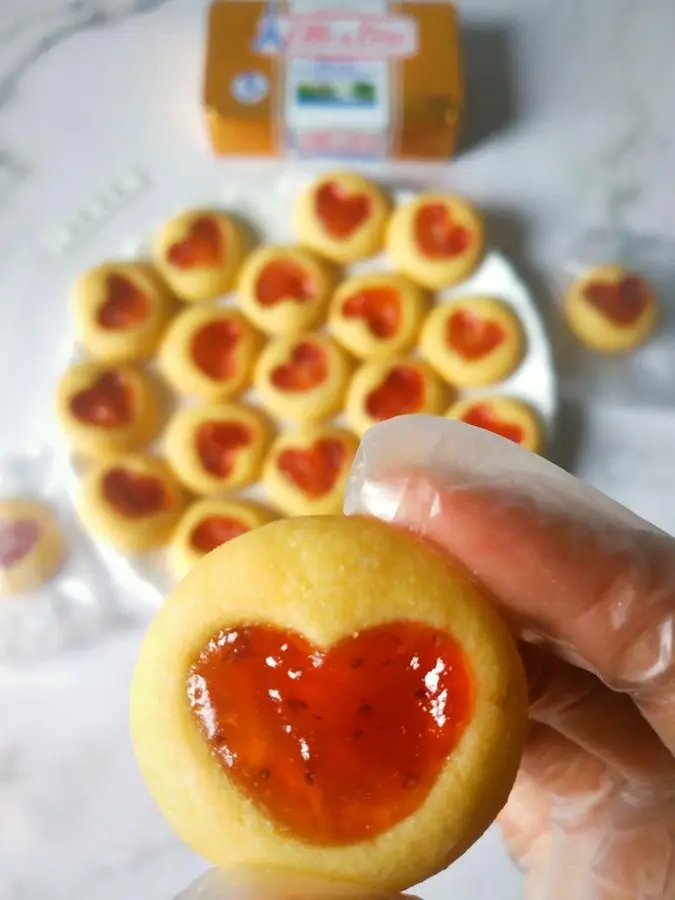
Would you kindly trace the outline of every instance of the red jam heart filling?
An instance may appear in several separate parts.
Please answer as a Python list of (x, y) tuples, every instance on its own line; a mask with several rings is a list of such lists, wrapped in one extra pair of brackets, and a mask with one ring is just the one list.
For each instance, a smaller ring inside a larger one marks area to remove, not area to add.
[(587, 301), (617, 325), (624, 327), (631, 327), (644, 312), (650, 303), (650, 289), (644, 279), (636, 276), (627, 276), (617, 283), (591, 282), (584, 291)]
[(343, 240), (349, 238), (370, 216), (372, 203), (367, 194), (348, 194), (339, 184), (332, 182), (326, 182), (319, 187), (315, 195), (315, 211), (326, 232), (335, 239)]
[(313, 645), (297, 633), (259, 624), (243, 625), (220, 632), (211, 639), (190, 669), (187, 684), (189, 704), (210, 750), (235, 784), (278, 828), (312, 845), (344, 845), (375, 838), (417, 811), (433, 788), (447, 759), (456, 748), (473, 713), (472, 675), (462, 650), (450, 636), (425, 624), (397, 621), (352, 634), (326, 650)]
[(474, 405), (461, 417), (461, 421), (474, 426), (494, 433), (507, 439), (519, 444), (524, 440), (525, 435), (524, 430), (520, 425), (500, 419), (489, 404), (480, 403)]
[(446, 339), (449, 347), (469, 362), (479, 359), (489, 354), (505, 341), (506, 335), (504, 328), (496, 321), (484, 319), (468, 310), (458, 310), (451, 315), (447, 321), (446, 330)]
[(382, 383), (366, 397), (365, 407), (368, 414), (372, 419), (385, 420), (400, 415), (418, 413), (422, 408), (424, 403), (425, 391), (424, 379), (421, 373), (415, 369), (404, 366), (398, 366), (391, 369)]
[(238, 422), (213, 421), (202, 424), (197, 431), (195, 438), (197, 453), (205, 470), (215, 477), (222, 478), (228, 477), (232, 472), (238, 452), (243, 448), (248, 446), (254, 441), (254, 434), (251, 428)]
[(190, 542), (195, 549), (203, 553), (207, 553), (236, 537), (250, 530), (249, 526), (237, 518), (218, 515), (211, 515), (200, 521), (192, 531), (190, 537)]
[(100, 307), (97, 314), (97, 322), (103, 328), (111, 330), (125, 330), (130, 329), (138, 325), (146, 319), (149, 313), (149, 305), (147, 296), (130, 280), (123, 275), (112, 273), (106, 277), (106, 300)]
[(279, 455), (276, 466), (283, 475), (304, 493), (313, 498), (319, 498), (330, 492), (337, 482), (346, 460), (346, 449), (342, 441), (337, 439), (325, 438), (317, 441), (308, 449), (285, 449)]
[(342, 304), (342, 313), (345, 318), (363, 318), (373, 336), (382, 339), (391, 338), (399, 331), (401, 319), (401, 299), (398, 291), (390, 287), (381, 287), (365, 288), (347, 298)]
[(91, 386), (74, 394), (70, 401), (70, 408), (74, 417), (81, 423), (98, 427), (109, 428), (125, 426), (131, 422), (133, 413), (133, 392), (126, 380), (118, 372), (105, 372), (98, 376)]
[(221, 266), (223, 262), (224, 252), (224, 240), (218, 223), (209, 217), (200, 217), (193, 221), (185, 238), (171, 245), (167, 254), (168, 261), (177, 268), (186, 269)]
[(313, 299), (315, 294), (312, 278), (304, 268), (294, 261), (289, 259), (278, 259), (267, 263), (261, 270), (257, 278), (255, 286), (255, 296), (261, 306), (268, 307), (275, 306), (284, 301), (291, 301), (302, 303)]
[(444, 204), (425, 204), (417, 211), (414, 220), (414, 232), (415, 240), (422, 254), (432, 260), (441, 260), (451, 258), (459, 255), (467, 250), (471, 243), (471, 234), (468, 229), (453, 222), (448, 207)]
[(329, 375), (329, 366), (326, 352), (320, 345), (306, 341), (295, 346), (291, 353), (289, 361), (273, 369), (270, 375), (270, 379), (273, 385), (282, 390), (294, 392), (310, 390), (325, 382)]
[(37, 521), (30, 519), (18, 519), (12, 521), (8, 520), (0, 521), (0, 569), (7, 570), (22, 561), (34, 547), (39, 537), (40, 531)]
[(208, 323), (196, 331), (192, 340), (191, 350), (194, 363), (205, 375), (216, 381), (225, 381), (233, 377), (236, 372), (236, 351), (241, 335), (241, 330), (238, 324), (231, 320), (221, 320)]
[(170, 500), (164, 484), (160, 478), (131, 471), (118, 466), (105, 474), (102, 483), (102, 492), (107, 501), (122, 515), (129, 518), (136, 519), (147, 517), (159, 512), (170, 505)]

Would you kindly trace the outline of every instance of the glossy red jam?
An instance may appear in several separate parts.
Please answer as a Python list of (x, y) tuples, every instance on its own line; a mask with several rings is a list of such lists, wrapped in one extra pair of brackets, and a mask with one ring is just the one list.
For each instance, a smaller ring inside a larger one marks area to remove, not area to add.
[(159, 512), (170, 505), (170, 500), (164, 484), (160, 478), (131, 471), (120, 466), (112, 469), (104, 475), (102, 482), (102, 493), (106, 500), (123, 516), (134, 519), (142, 518)]
[(112, 273), (106, 277), (106, 301), (98, 308), (97, 321), (102, 328), (112, 330), (126, 330), (136, 327), (146, 319), (149, 313), (149, 304), (147, 296), (130, 280), (123, 275)]
[(0, 520), (0, 569), (7, 570), (22, 561), (33, 548), (39, 539), (40, 531), (38, 523), (33, 519)]
[(413, 226), (415, 241), (422, 254), (431, 260), (436, 261), (447, 259), (460, 255), (468, 249), (471, 243), (471, 233), (467, 228), (453, 222), (450, 212), (446, 204), (424, 204), (415, 215)]
[(648, 307), (650, 300), (650, 289), (645, 280), (637, 276), (627, 276), (617, 283), (591, 282), (585, 289), (585, 296), (589, 303), (601, 312), (615, 324), (624, 327), (630, 327), (635, 323)]
[(469, 408), (461, 418), (463, 422), (492, 432), (516, 443), (522, 443), (525, 436), (524, 429), (518, 424), (500, 419), (493, 408), (488, 403), (477, 403)]
[(313, 389), (325, 382), (329, 375), (329, 367), (327, 354), (323, 347), (310, 341), (304, 341), (294, 347), (288, 361), (273, 369), (270, 375), (270, 379), (273, 385), (282, 390), (293, 392), (299, 392)]
[(330, 492), (334, 487), (345, 465), (347, 453), (342, 441), (331, 437), (317, 440), (311, 447), (305, 449), (287, 448), (280, 453), (277, 460), (277, 467), (284, 477), (311, 498), (319, 498)]
[(215, 634), (192, 666), (187, 681), (188, 703), (212, 752), (241, 791), (257, 805), (279, 829), (313, 845), (344, 845), (374, 838), (418, 810), (433, 787), (444, 764), (458, 744), (473, 712), (472, 676), (462, 650), (449, 635), (423, 624), (399, 621), (355, 633), (328, 649), (318, 648), (296, 633), (264, 625), (246, 624)]
[(190, 537), (190, 542), (195, 549), (203, 553), (207, 553), (234, 538), (250, 530), (248, 525), (233, 517), (218, 515), (211, 515), (201, 520), (192, 531)]
[(262, 307), (272, 307), (289, 300), (301, 303), (314, 299), (315, 291), (312, 279), (308, 272), (292, 259), (278, 259), (269, 262), (261, 270), (256, 280), (255, 291), (256, 298)]
[(192, 356), (196, 366), (208, 377), (216, 381), (226, 381), (234, 376), (236, 372), (236, 351), (241, 335), (240, 326), (234, 321), (225, 319), (211, 322), (206, 324), (197, 330), (193, 336), (191, 348)]
[(177, 268), (182, 269), (213, 267), (221, 265), (224, 259), (224, 242), (220, 227), (216, 221), (210, 217), (204, 216), (194, 220), (187, 234), (182, 240), (170, 245), (167, 255), (168, 261)]
[(131, 422), (133, 414), (133, 391), (123, 376), (116, 372), (105, 372), (98, 376), (90, 386), (74, 394), (70, 401), (70, 409), (75, 419), (84, 424), (105, 428), (113, 428), (127, 425)]
[(234, 467), (237, 454), (244, 448), (250, 445), (254, 439), (254, 432), (250, 427), (238, 422), (213, 421), (202, 424), (198, 429), (195, 436), (196, 449), (204, 469), (212, 475), (219, 478), (226, 478), (231, 474)]
[(362, 193), (348, 194), (339, 184), (332, 182), (326, 182), (319, 187), (315, 195), (315, 211), (326, 232), (333, 238), (341, 240), (349, 238), (367, 219), (371, 212), (372, 202), (368, 195)]
[(377, 420), (385, 420), (400, 415), (417, 413), (422, 410), (425, 398), (425, 388), (423, 375), (416, 369), (405, 366), (398, 366), (391, 369), (379, 387), (367, 395), (365, 405), (368, 415)]
[(342, 304), (342, 313), (345, 318), (362, 318), (366, 323), (372, 335), (381, 339), (392, 338), (399, 331), (401, 320), (401, 299), (398, 291), (390, 287), (382, 286), (378, 287), (365, 288), (347, 298)]
[(506, 338), (506, 333), (504, 329), (498, 322), (480, 317), (468, 310), (460, 309), (452, 314), (447, 320), (446, 329), (446, 340), (449, 347), (465, 359), (469, 361), (474, 361), (487, 355), (503, 343)]

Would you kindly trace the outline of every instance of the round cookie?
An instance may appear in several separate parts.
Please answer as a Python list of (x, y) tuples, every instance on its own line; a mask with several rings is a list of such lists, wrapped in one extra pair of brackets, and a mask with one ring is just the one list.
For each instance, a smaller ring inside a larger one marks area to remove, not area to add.
[(437, 373), (449, 383), (459, 388), (489, 385), (502, 380), (512, 373), (522, 360), (524, 349), (524, 339), (519, 320), (511, 308), (501, 301), (487, 297), (466, 297), (436, 306), (426, 320), (420, 337), (420, 352)]
[(342, 509), (345, 487), (358, 445), (356, 437), (346, 430), (331, 425), (306, 426), (298, 432), (284, 434), (276, 439), (265, 462), (262, 481), (271, 502), (288, 515), (323, 515), (340, 513)]
[(241, 392), (249, 386), (256, 357), (262, 344), (262, 337), (237, 309), (223, 307), (200, 306), (186, 309), (171, 324), (160, 347), (159, 360), (161, 371), (174, 389), (179, 393), (211, 400), (227, 399)]
[(165, 224), (154, 241), (153, 255), (156, 266), (176, 296), (186, 302), (197, 302), (215, 299), (231, 290), (235, 283), (239, 269), (247, 250), (247, 242), (241, 227), (231, 216), (211, 210), (191, 210), (183, 213)]
[(292, 337), (282, 337), (270, 342), (260, 356), (254, 372), (254, 385), (259, 393), (261, 401), (274, 416), (281, 419), (301, 422), (317, 420), (331, 416), (341, 407), (351, 368), (351, 364), (343, 350), (326, 335), (316, 333)]
[(39, 501), (18, 500), (0, 500), (0, 595), (13, 595), (29, 592), (54, 576), (61, 566), (65, 553), (65, 541), (53, 512)]
[(338, 879), (348, 872), (352, 882), (384, 892), (402, 890), (444, 868), (477, 839), (505, 803), (519, 764), (527, 723), (527, 689), (521, 662), (508, 630), (471, 581), (450, 560), (403, 531), (366, 517), (322, 516), (282, 520), (252, 531), (210, 553), (192, 570), (160, 608), (141, 647), (131, 689), (131, 732), (138, 764), (161, 811), (183, 840), (215, 866), (280, 867)]
[(391, 207), (389, 200), (381, 188), (360, 174), (345, 172), (330, 172), (322, 175), (304, 190), (297, 202), (293, 217), (293, 225), (296, 236), (301, 243), (323, 256), (337, 263), (347, 264), (373, 256), (383, 248), (384, 234)]
[(446, 415), (451, 418), (494, 433), (536, 453), (541, 451), (543, 440), (542, 428), (537, 416), (528, 404), (518, 399), (505, 396), (486, 396), (477, 398), (461, 400), (451, 406)]
[(74, 322), (78, 339), (92, 356), (108, 362), (116, 362), (147, 358), (152, 356), (173, 311), (174, 302), (168, 290), (149, 265), (135, 262), (125, 263), (119, 262), (100, 265), (88, 271), (78, 279), (74, 289), (72, 302)]
[(176, 577), (181, 578), (209, 552), (230, 540), (248, 531), (274, 520), (276, 516), (271, 511), (260, 505), (249, 501), (236, 501), (216, 499), (204, 499), (195, 502), (186, 510), (174, 533), (169, 550), (169, 562)]
[(462, 281), (474, 271), (483, 255), (484, 247), (484, 229), (481, 217), (470, 203), (456, 196), (424, 194), (397, 208), (391, 218), (387, 233), (387, 250), (398, 268), (414, 280), (432, 290), (438, 290)]
[(272, 335), (295, 334), (308, 330), (318, 324), (325, 311), (334, 281), (333, 273), (329, 265), (304, 248), (288, 246), (263, 246), (252, 253), (242, 267), (238, 284), (238, 295), (240, 307), (247, 317), (264, 332)]
[(386, 357), (409, 349), (415, 341), (427, 307), (427, 299), (424, 293), (416, 284), (400, 274), (384, 272), (372, 272), (347, 278), (336, 291), (331, 302), (328, 322), (334, 336), (347, 350), (360, 359), (369, 359)]
[(345, 408), (348, 424), (358, 435), (362, 435), (368, 428), (380, 421), (407, 414), (439, 414), (444, 407), (445, 390), (429, 367), (423, 362), (406, 357), (397, 357), (384, 361), (376, 360), (363, 364), (353, 376), (348, 388)]
[(159, 424), (158, 403), (155, 389), (146, 374), (128, 365), (108, 366), (96, 363), (83, 363), (71, 367), (62, 377), (57, 390), (57, 409), (62, 426), (74, 450), (87, 456), (99, 458), (130, 452), (146, 445), (155, 437)]
[(164, 439), (164, 446), (167, 458), (175, 474), (184, 486), (195, 493), (204, 495), (227, 491), (251, 482), (257, 478), (272, 435), (270, 424), (261, 412), (253, 407), (236, 404), (208, 403), (177, 411), (169, 422)]
[(573, 283), (568, 292), (564, 308), (565, 317), (574, 334), (590, 349), (607, 353), (618, 353), (630, 350), (645, 340), (655, 327), (658, 311), (658, 301), (654, 290), (646, 279), (618, 265), (607, 265), (593, 268)]
[(166, 464), (160, 459), (140, 454), (136, 454), (105, 462), (86, 474), (83, 481), (80, 511), (83, 520), (91, 531), (106, 538), (122, 551), (139, 552), (154, 549), (168, 543), (185, 506), (186, 499), (183, 491)]

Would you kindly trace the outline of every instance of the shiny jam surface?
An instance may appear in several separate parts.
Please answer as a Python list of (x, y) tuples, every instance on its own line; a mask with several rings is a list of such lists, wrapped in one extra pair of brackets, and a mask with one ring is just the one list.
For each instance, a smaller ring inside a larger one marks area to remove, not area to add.
[(293, 392), (299, 392), (312, 389), (325, 382), (329, 374), (329, 365), (326, 351), (320, 345), (305, 340), (294, 347), (288, 361), (273, 369), (270, 375), (270, 380), (274, 386), (282, 390)]
[(169, 247), (167, 254), (168, 261), (177, 268), (185, 269), (220, 266), (224, 259), (224, 242), (220, 227), (214, 219), (205, 216), (195, 219), (192, 223), (186, 236)]
[(373, 418), (379, 420), (385, 420), (400, 415), (417, 413), (423, 408), (425, 396), (425, 386), (422, 374), (415, 369), (404, 366), (399, 366), (391, 369), (379, 387), (369, 393), (366, 398), (365, 407), (368, 414)]
[(617, 325), (624, 327), (631, 327), (648, 307), (650, 299), (650, 290), (646, 281), (638, 276), (627, 276), (617, 283), (592, 282), (587, 286), (584, 293), (587, 300), (591, 304)]
[(249, 526), (240, 520), (233, 517), (218, 515), (212, 515), (206, 517), (199, 522), (192, 531), (190, 537), (190, 542), (195, 549), (203, 553), (207, 553), (234, 538), (250, 530)]
[(149, 304), (147, 296), (131, 280), (120, 274), (112, 273), (106, 277), (106, 299), (97, 312), (97, 322), (102, 328), (112, 330), (125, 330), (130, 329), (138, 325), (146, 319), (149, 313)]
[(520, 425), (500, 419), (493, 408), (488, 403), (472, 405), (461, 417), (461, 421), (479, 428), (490, 431), (516, 443), (522, 443), (525, 435), (524, 430)]
[(241, 335), (241, 329), (235, 321), (224, 319), (207, 323), (196, 331), (192, 339), (191, 351), (193, 360), (198, 368), (206, 375), (216, 381), (226, 381), (236, 373), (236, 351)]
[(334, 182), (326, 182), (319, 187), (315, 195), (315, 211), (325, 230), (334, 239), (348, 239), (370, 216), (372, 203), (370, 197), (363, 193), (349, 194), (338, 184)]
[(254, 439), (254, 433), (252, 428), (239, 422), (211, 421), (203, 424), (198, 428), (195, 437), (196, 449), (204, 469), (215, 477), (224, 478), (228, 477), (232, 472), (238, 452), (252, 443)]
[(104, 372), (97, 377), (89, 387), (74, 394), (70, 401), (70, 409), (75, 419), (84, 424), (105, 428), (121, 427), (130, 423), (133, 415), (133, 392), (131, 387), (123, 376), (116, 372)]
[(450, 636), (424, 624), (396, 621), (353, 634), (326, 650), (312, 645), (300, 634), (266, 625), (247, 624), (214, 634), (189, 671), (186, 698), (212, 753), (242, 792), (281, 830), (314, 845), (343, 845), (374, 838), (418, 810), (432, 789), (445, 762), (458, 743), (473, 713), (472, 675), (462, 650)]
[(38, 523), (31, 519), (19, 519), (15, 520), (0, 520), (0, 569), (8, 570), (26, 557), (38, 541), (40, 530)]
[(425, 204), (415, 214), (413, 226), (415, 241), (423, 255), (432, 260), (441, 260), (451, 258), (459, 255), (467, 250), (471, 243), (471, 232), (463, 226), (453, 222), (450, 211), (445, 204)]
[(345, 463), (347, 453), (343, 442), (334, 438), (318, 439), (311, 447), (305, 449), (295, 448), (287, 448), (280, 453), (277, 460), (277, 468), (287, 479), (304, 493), (313, 498), (318, 498), (330, 492), (338, 479)]
[(480, 317), (469, 310), (461, 309), (451, 314), (446, 323), (446, 340), (449, 347), (465, 359), (469, 361), (474, 361), (489, 354), (506, 340), (506, 333), (504, 329), (498, 322)]
[(277, 259), (269, 262), (263, 267), (258, 275), (255, 286), (255, 295), (261, 306), (268, 307), (276, 306), (281, 302), (290, 300), (301, 303), (314, 299), (315, 291), (312, 279), (308, 272), (300, 265), (291, 259)]
[(401, 319), (401, 299), (398, 291), (390, 287), (383, 286), (363, 289), (347, 298), (342, 304), (342, 313), (345, 318), (362, 318), (366, 323), (371, 334), (378, 338), (384, 339), (391, 338), (399, 331)]
[(128, 470), (122, 467), (112, 469), (105, 474), (102, 481), (102, 492), (107, 501), (123, 516), (135, 519), (153, 515), (170, 506), (170, 500), (164, 484), (160, 478)]

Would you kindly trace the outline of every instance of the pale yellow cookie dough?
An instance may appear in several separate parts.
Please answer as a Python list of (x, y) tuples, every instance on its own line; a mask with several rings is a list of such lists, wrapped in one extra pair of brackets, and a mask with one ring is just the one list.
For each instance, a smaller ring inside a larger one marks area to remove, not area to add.
[(451, 406), (447, 413), (447, 417), (490, 431), (512, 441), (537, 454), (541, 451), (543, 440), (543, 431), (538, 417), (532, 408), (523, 401), (513, 397), (490, 395), (461, 400)]
[(52, 510), (43, 504), (35, 501), (18, 499), (14, 500), (0, 500), (0, 596), (21, 594), (33, 590), (53, 577), (61, 567), (66, 551), (64, 535)]
[(343, 172), (330, 172), (322, 175), (304, 190), (296, 204), (293, 216), (293, 225), (295, 234), (300, 243), (328, 259), (341, 264), (347, 264), (373, 256), (383, 248), (385, 228), (391, 211), (390, 201), (382, 189), (372, 181), (357, 173)]
[(61, 378), (57, 392), (57, 411), (64, 431), (74, 450), (86, 456), (100, 458), (126, 453), (144, 447), (155, 437), (159, 426), (157, 393), (148, 375), (130, 365), (107, 365), (96, 363), (83, 363), (71, 367)]

